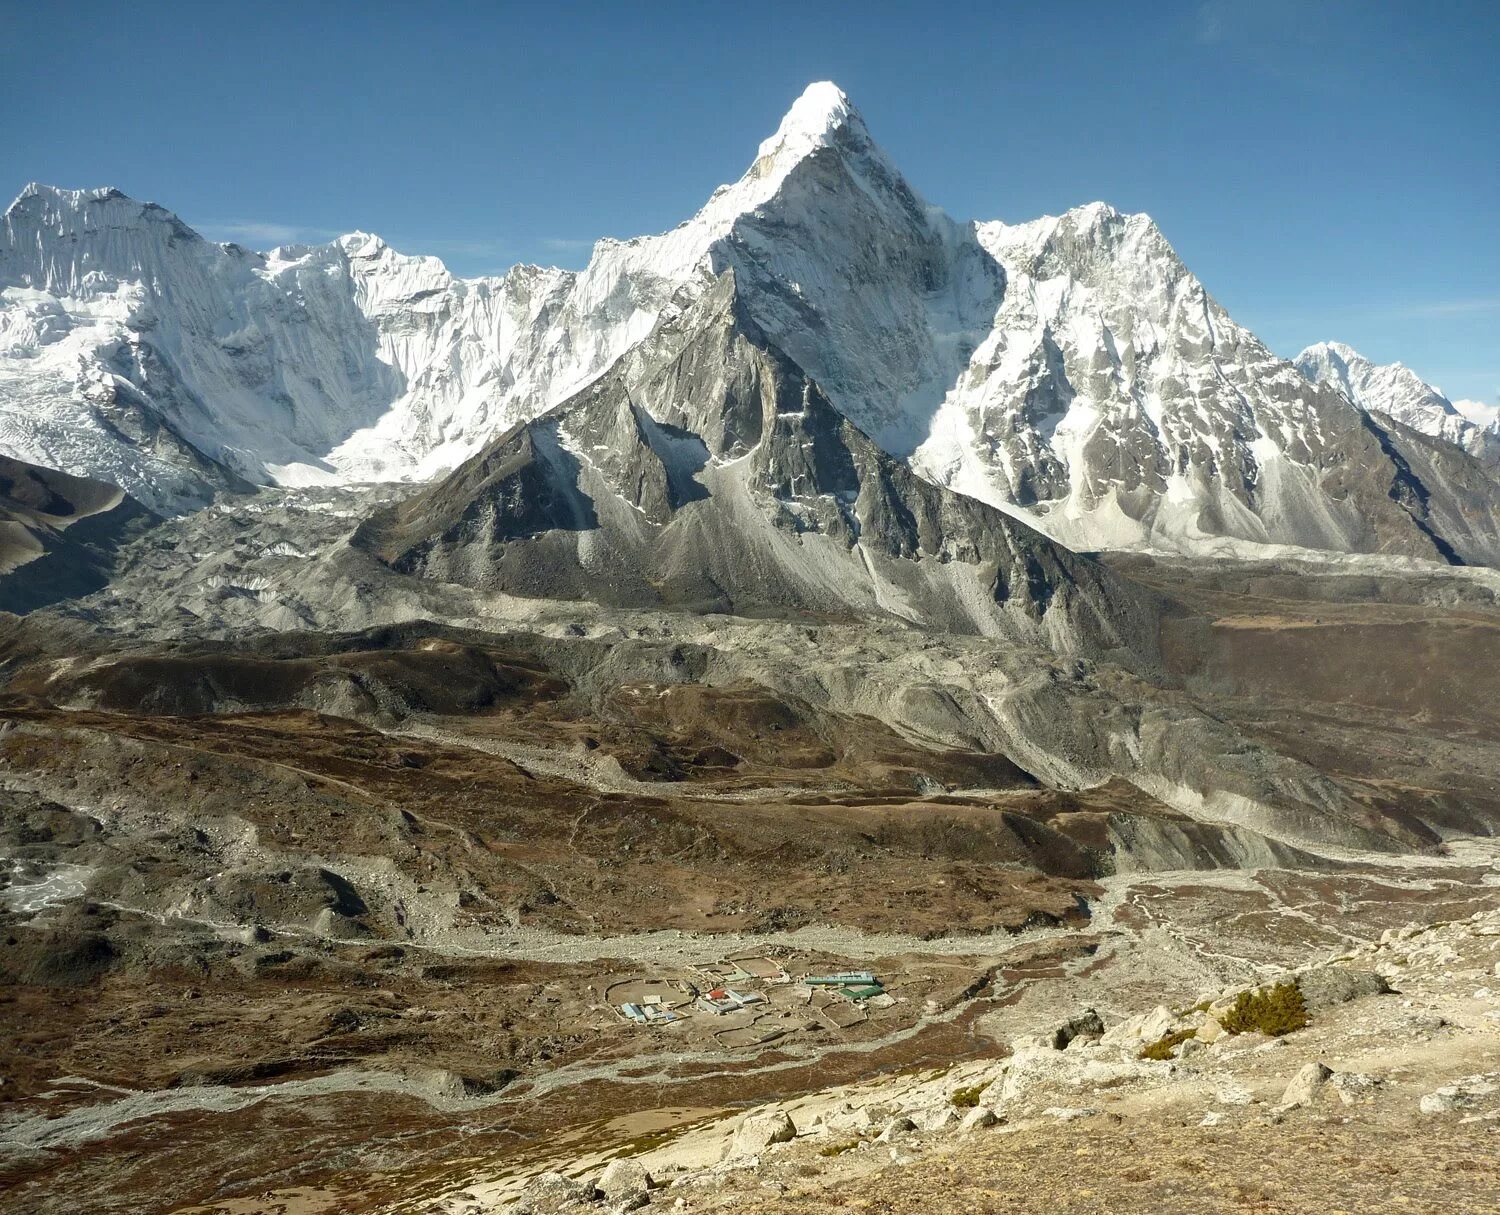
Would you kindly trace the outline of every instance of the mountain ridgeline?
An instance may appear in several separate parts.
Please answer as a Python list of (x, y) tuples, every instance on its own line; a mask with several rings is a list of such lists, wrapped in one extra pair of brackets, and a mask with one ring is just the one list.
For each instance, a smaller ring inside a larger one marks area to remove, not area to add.
[(1002, 635), (1044, 642), (1061, 651), (1153, 661), (1156, 600), (1089, 558), (1074, 554), (995, 508), (921, 479), (832, 406), (821, 388), (749, 318), (734, 272), (730, 271), (573, 399), (509, 431), (453, 473), (362, 525), (354, 541), (402, 572), (532, 597), (583, 598), (632, 608), (668, 606), (741, 615), (806, 614), (838, 618), (886, 613), (943, 631)]
[[(581, 272), (519, 267), (500, 277), (460, 280), (433, 258), (403, 256), (369, 234), (257, 253), (206, 240), (169, 212), (115, 192), (26, 187), (0, 226), (0, 454), (114, 483), (154, 510), (176, 514), (246, 484), (321, 485), (442, 479), (507, 433), (619, 377), (692, 316), (712, 325), (715, 309), (693, 309), (732, 273), (737, 312), (817, 390), (819, 401), (923, 480), (1020, 516), (1068, 547), (1252, 556), (1285, 546), (1485, 565), (1500, 560), (1500, 509), (1490, 439), (1437, 404), (1400, 409), (1314, 358), (1295, 365), (1277, 357), (1215, 302), (1148, 218), (1093, 204), (1025, 224), (957, 222), (925, 203), (873, 139), (858, 112), (834, 85), (814, 84), (796, 102), (740, 180), (717, 190), (694, 217), (661, 236), (600, 241)], [(712, 602), (745, 602), (742, 580), (684, 568), (662, 574), (672, 593)], [(554, 475), (570, 460), (564, 435), (542, 427), (522, 439)], [(693, 457), (653, 431), (678, 481)], [(671, 423), (638, 401), (639, 415)]]

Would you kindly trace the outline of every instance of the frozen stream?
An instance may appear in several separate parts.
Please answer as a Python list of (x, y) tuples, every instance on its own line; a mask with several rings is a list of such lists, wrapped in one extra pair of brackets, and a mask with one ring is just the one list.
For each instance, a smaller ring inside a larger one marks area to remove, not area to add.
[(7, 884), (0, 888), (0, 906), (18, 914), (35, 914), (51, 906), (84, 896), (93, 871), (91, 867), (66, 863), (40, 863), (14, 858), (0, 858), (0, 865), (10, 870)]

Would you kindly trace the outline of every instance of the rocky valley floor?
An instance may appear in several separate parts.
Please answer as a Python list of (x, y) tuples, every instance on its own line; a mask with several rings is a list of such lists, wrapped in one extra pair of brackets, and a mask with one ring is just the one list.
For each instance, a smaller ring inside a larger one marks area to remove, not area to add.
[[(951, 1168), (999, 1209), (1035, 1210), (1036, 1185), (1013, 1183), (1029, 1160), (1050, 1159), (1047, 1184), (1081, 1211), (1111, 1188), (1085, 1179), (1113, 1166), (1130, 1174), (1144, 1204), (1194, 1183), (1177, 1150), (1208, 1167), (1221, 1137), (1231, 1142), (1215, 1202), (1265, 1190), (1265, 1158), (1247, 1145), (1309, 1134), (1301, 1114), (1284, 1130), (1269, 1115), (1291, 1074), (1312, 1057), (1379, 1081), (1325, 1137), (1355, 1156), (1391, 1139), (1415, 1155), (1428, 1126), (1461, 1128), (1423, 1158), (1426, 1174), (1445, 1161), (1484, 1160), (1494, 1124), (1429, 1119), (1405, 1107), (1445, 1085), (1498, 1069), (1493, 919), (1463, 919), (1500, 900), (1495, 853), (1474, 848), (1449, 858), (1329, 879), (1288, 872), (1163, 874), (1104, 882), (1087, 929), (1033, 929), (1017, 938), (898, 939), (824, 928), (726, 938), (678, 932), (589, 939), (537, 930), (489, 946), (409, 948), (278, 938), (259, 946), (222, 932), (214, 942), (178, 937), (175, 961), (118, 965), (84, 989), (28, 984), (13, 988), (2, 1009), (7, 1038), (21, 1045), (8, 1078), (4, 1177), (14, 1210), (72, 1210), (82, 1194), (93, 1210), (485, 1210), (505, 1206), (549, 1168), (591, 1178), (610, 1158), (639, 1156), (670, 1188), (652, 1194), (667, 1206), (824, 1201), (887, 1203), (883, 1209), (953, 1209), (902, 1205), (929, 1183), (906, 1168)], [(696, 1014), (657, 1029), (627, 1025), (607, 1001), (609, 985), (694, 975), (719, 957), (772, 957), (795, 975), (853, 965), (877, 972), (895, 1001), (862, 1024), (819, 1025), (792, 983), (742, 983), (772, 996), (765, 1042), (713, 1040), (723, 1022)], [(1311, 1027), (1281, 1039), (1231, 1039), (1176, 1062), (1138, 1062), (1139, 1050), (1180, 1023), (1155, 1005), (1188, 1006), (1205, 992), (1267, 981), (1310, 954), (1332, 950), (1390, 978), (1398, 993), (1314, 1011)], [(740, 1109), (772, 1099), (802, 1133), (751, 1168), (733, 1157)], [(1134, 1037), (1040, 1053), (1026, 1040), (1086, 1008), (1100, 1008), (1110, 1029), (1134, 1016)], [(958, 1136), (957, 1122), (992, 1106), (1006, 1124), (982, 1137)], [(1457, 917), (1458, 926), (1423, 932), (1398, 927), (1411, 917)], [(1127, 1146), (1116, 1118), (1127, 1118), (1146, 1155)], [(927, 1131), (880, 1136), (904, 1116)], [(1366, 943), (1384, 932), (1401, 940), (1372, 950)], [(529, 961), (590, 954), (599, 962)], [(12, 907), (36, 887), (11, 887)], [(1489, 1184), (1483, 1168), (1460, 1182)]]
[[(1184, 1009), (1164, 1006), (1117, 1022), (1084, 1009), (1011, 1042), (1010, 1056), (833, 1089), (690, 1129), (670, 1144), (601, 1166), (598, 1157), (522, 1183), (516, 1209), (537, 1212), (658, 1206), (686, 1211), (1063, 1212), (1482, 1212), (1500, 1210), (1500, 991), (1500, 912), (1491, 909), (1459, 921), (1387, 931), (1382, 939)], [(1302, 1028), (1271, 1027), (1275, 1037), (1234, 1021), (1242, 994), (1297, 989)], [(483, 1211), (492, 1192), (483, 1183), (456, 1197), (449, 1210)]]
[[(1312, 1024), (1256, 1053), (1215, 1045), (1178, 1060), (1139, 1061), (1140, 1044), (1048, 1052), (1047, 1103), (1007, 1101), (983, 1136), (927, 1123), (934, 1110), (969, 1116), (950, 1089), (1006, 1086), (1029, 1037), (1095, 1008), (1107, 1027), (1371, 945), (1407, 923), (1466, 922), (1500, 895), (1489, 829), (1500, 803), (1492, 574), (1375, 563), (1112, 561), (1143, 593), (1164, 597), (1157, 666), (1132, 670), (1002, 638), (919, 628), (897, 619), (693, 613), (507, 595), (394, 574), (345, 542), (369, 495), (315, 491), (229, 500), (131, 539), (109, 585), (94, 595), (0, 622), (0, 1077), (0, 1179), (7, 1211), (461, 1211), (503, 1208), (551, 1170), (594, 1181), (609, 1159), (642, 1157), (658, 1177), (651, 1204), (966, 1208), (1135, 1209), (1320, 1209), (1264, 1177), (1278, 1140), (1311, 1153), (1315, 1126), (1346, 1157), (1382, 1148), (1412, 1177), (1424, 1126), (1454, 1128), (1428, 1164), (1453, 1160), (1467, 1209), (1482, 1210), (1488, 1174), (1461, 1164), (1492, 1124), (1406, 1118), (1411, 1100), (1494, 1067), (1481, 957), (1421, 983), (1313, 1013)], [(1376, 1100), (1268, 1120), (1290, 1075), (1325, 1043), (1329, 1066), (1381, 1078)], [(748, 1169), (724, 1168), (740, 1117), (768, 1106), (789, 1111), (798, 1135)], [(1199, 1071), (1211, 1064), (1252, 1096), (1216, 1104)], [(846, 1101), (880, 1114), (812, 1127), (808, 1111)], [(804, 980), (869, 971), (874, 998)], [(1124, 1068), (1098, 1093), (1068, 1071), (1075, 1063)], [(1380, 1010), (1370, 1043), (1336, 1036), (1363, 1009)], [(722, 988), (747, 998), (719, 1012), (696, 1002)], [(1412, 1066), (1364, 1058), (1386, 1039)], [(875, 1143), (899, 1114), (918, 1126)]]

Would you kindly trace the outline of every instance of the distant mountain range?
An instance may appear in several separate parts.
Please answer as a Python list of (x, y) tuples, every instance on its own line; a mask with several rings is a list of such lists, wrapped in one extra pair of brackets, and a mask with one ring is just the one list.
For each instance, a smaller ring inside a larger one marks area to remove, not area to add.
[[(779, 503), (751, 525), (871, 536), (871, 518), (850, 508), (884, 486), (880, 546), (988, 549), (966, 523), (954, 525), (954, 490), (1078, 550), (1150, 548), (1189, 553), (1253, 553), (1274, 545), (1485, 564), (1500, 562), (1497, 424), (1471, 420), (1403, 368), (1375, 368), (1343, 346), (1310, 347), (1294, 364), (1278, 358), (1211, 299), (1149, 218), (1094, 204), (1025, 224), (957, 222), (923, 201), (879, 148), (843, 92), (827, 83), (809, 86), (736, 183), (719, 188), (693, 218), (661, 236), (600, 241), (582, 272), (521, 266), (498, 278), (457, 279), (433, 258), (403, 256), (368, 234), (260, 253), (205, 240), (165, 209), (117, 193), (28, 186), (5, 213), (0, 239), (0, 454), (118, 485), (152, 510), (178, 514), (236, 487), (399, 480), (439, 483), (379, 539), (392, 561), (477, 575), (479, 557), (451, 553), (455, 513), (483, 509), (496, 532), (579, 529), (568, 502), (583, 481), (664, 529), (696, 493), (757, 473)], [(682, 547), (618, 534), (621, 586), (663, 579), (685, 597), (741, 602), (744, 579), (700, 558), (707, 535)], [(740, 392), (735, 375), (769, 358), (777, 388), (799, 384), (804, 433)], [(842, 472), (791, 469), (791, 446), (813, 449), (836, 433)], [(666, 348), (691, 353), (692, 376), (659, 365)], [(512, 557), (484, 575), (523, 582)]]
[(1493, 469), (1500, 466), (1500, 406), (1485, 406), (1475, 401), (1453, 402), (1400, 363), (1380, 365), (1370, 361), (1348, 346), (1337, 342), (1322, 342), (1304, 349), (1294, 363), (1312, 382), (1333, 385), (1363, 409), (1386, 416), (1417, 431), (1461, 447)]

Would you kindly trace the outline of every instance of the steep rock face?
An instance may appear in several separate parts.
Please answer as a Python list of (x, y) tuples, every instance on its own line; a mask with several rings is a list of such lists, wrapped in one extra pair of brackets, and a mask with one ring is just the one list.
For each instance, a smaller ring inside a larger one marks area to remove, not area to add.
[(1472, 420), (1436, 389), (1400, 363), (1377, 365), (1343, 343), (1324, 342), (1305, 348), (1294, 361), (1298, 369), (1310, 382), (1332, 385), (1365, 411), (1382, 414), (1411, 429), (1462, 448), (1491, 469), (1500, 469), (1500, 419)]
[(509, 390), (524, 394), (550, 374), (544, 348), (558, 344), (552, 318), (574, 275), (522, 266), (502, 279), (458, 280), (434, 258), (402, 256), (371, 235), (355, 234), (321, 247), (291, 246), (261, 254), (206, 241), (169, 212), (112, 191), (65, 191), (33, 185), (7, 210), (0, 233), (0, 447), (16, 456), (114, 480), (165, 511), (190, 509), (220, 489), (255, 483), (310, 484), (399, 478), (447, 468), (515, 419), (498, 408)]
[[(601, 240), (586, 268), (575, 275), (520, 266), (492, 286), (506, 301), (488, 325), (491, 366), (451, 409), (424, 416), (426, 393), (419, 373), (408, 371), (409, 394), (368, 434), (359, 435), (333, 456), (334, 463), (379, 471), (380, 440), (396, 435), (421, 476), (449, 468), (500, 431), (540, 413), (579, 390), (729, 270), (736, 273), (743, 305), (763, 331), (822, 384), (844, 412), (898, 455), (914, 448), (944, 393), (990, 326), (1003, 289), (1003, 272), (978, 241), (974, 224), (957, 224), (921, 200), (871, 138), (862, 118), (835, 86), (816, 83), (798, 99), (740, 180), (717, 190), (697, 215), (667, 233), (625, 241)], [(383, 471), (400, 471), (401, 461), (388, 458)], [(406, 309), (395, 299), (391, 323)]]
[[(913, 462), (920, 471), (967, 494), (1026, 510), (1053, 537), (1081, 548), (1154, 547), (1199, 552), (1272, 544), (1357, 552), (1389, 552), (1439, 560), (1456, 543), (1438, 535), (1389, 487), (1404, 475), (1357, 408), (1332, 388), (1314, 386), (1232, 320), (1186, 269), (1150, 219), (1094, 205), (1022, 226), (983, 225), (979, 238), (1008, 274), (1005, 298), (990, 334), (947, 399)], [(1424, 495), (1442, 499), (1442, 487), (1423, 487)]]
[(0, 448), (22, 457), (109, 478), (166, 510), (189, 508), (226, 484), (422, 479), (450, 470), (498, 433), (575, 393), (730, 267), (757, 285), (757, 316), (835, 383), (856, 419), (889, 430), (897, 445), (914, 445), (912, 411), (929, 413), (991, 317), (1002, 280), (971, 231), (924, 206), (869, 138), (862, 121), (833, 86), (814, 86), (793, 108), (740, 182), (721, 188), (694, 218), (661, 236), (599, 243), (587, 268), (577, 274), (520, 265), (501, 278), (458, 280), (434, 258), (405, 256), (361, 232), (320, 247), (289, 246), (264, 255), (206, 241), (168, 211), (109, 190), (69, 191), (30, 185), (5, 214), (0, 251)]
[(1500, 566), (1500, 498), (1492, 470), (1446, 440), (1409, 427), (1389, 417), (1371, 415), (1369, 427), (1396, 471), (1386, 492), (1432, 540), (1444, 560), (1455, 563)]
[(627, 606), (675, 605), (747, 615), (809, 613), (839, 617), (887, 615), (953, 631), (1013, 636), (1091, 655), (1116, 654), (1137, 665), (1155, 660), (1154, 600), (1092, 561), (1070, 553), (999, 511), (920, 479), (831, 406), (821, 388), (760, 331), (727, 273), (690, 308), (658, 329), (598, 382), (544, 416), (514, 429), (448, 477), (362, 526), (354, 541), (402, 572), (524, 595), (588, 599)]
[(835, 405), (888, 451), (904, 457), (928, 432), (934, 412), (992, 326), (1004, 291), (1004, 271), (979, 241), (977, 225), (957, 223), (922, 201), (871, 137), (861, 117), (833, 85), (815, 85), (799, 100), (776, 135), (764, 144), (747, 180), (780, 174), (779, 188), (763, 205), (742, 211), (724, 239), (711, 248), (713, 270), (734, 269), (746, 309), (772, 340), (822, 385)]
[[(28, 458), (111, 479), (171, 507), (240, 476), (260, 481), (287, 465), (327, 470), (320, 458), (360, 420), (377, 417), (400, 381), (391, 367), (376, 358), (376, 330), (356, 309), (348, 281), (334, 266), (282, 261), (205, 241), (167, 211), (111, 191), (71, 192), (30, 186), (5, 214), (0, 260), (8, 334), (3, 419), (6, 448)], [(174, 469), (158, 485), (154, 472), (161, 463)]]
[(436, 258), (403, 256), (376, 237), (363, 233), (342, 237), (331, 246), (283, 252), (298, 269), (281, 271), (300, 279), (305, 266), (348, 285), (356, 311), (376, 332), (374, 359), (393, 373), (393, 386), (373, 422), (350, 432), (327, 452), (326, 463), (334, 480), (376, 481), (421, 477), (449, 469), (471, 451), (474, 443), (513, 421), (499, 406), (503, 388), (536, 373), (537, 351), (523, 347), (525, 335), (544, 333), (573, 276), (563, 271), (521, 266), (504, 277), (464, 280), (451, 275)]

